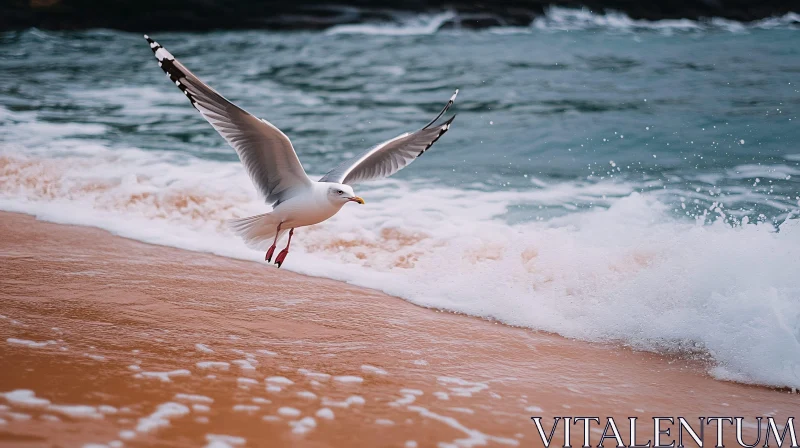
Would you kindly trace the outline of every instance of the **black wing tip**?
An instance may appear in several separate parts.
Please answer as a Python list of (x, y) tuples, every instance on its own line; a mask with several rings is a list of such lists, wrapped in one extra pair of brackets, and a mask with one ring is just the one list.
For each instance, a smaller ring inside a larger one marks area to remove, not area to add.
[(417, 156), (418, 157), (422, 156), (425, 152), (445, 134), (449, 129), (451, 124), (454, 120), (458, 114), (455, 114), (447, 120), (439, 126), (438, 125), (439, 132), (436, 136)]
[(184, 94), (190, 101), (192, 105), (196, 108), (196, 100), (185, 84), (181, 80), (186, 77), (186, 74), (181, 71), (175, 64), (174, 57), (162, 46), (147, 35), (142, 36), (146, 39), (149, 44), (151, 49), (155, 55), (160, 67), (167, 75), (170, 79)]
[(447, 111), (453, 104), (459, 92), (459, 89), (456, 89), (452, 96), (451, 96), (446, 104), (440, 113), (432, 120), (426, 125), (421, 129), (427, 129), (434, 125)]
[(143, 36), (145, 40), (149, 43), (151, 50), (155, 53), (159, 50), (157, 49), (163, 48), (159, 43), (155, 41), (146, 34), (143, 35)]

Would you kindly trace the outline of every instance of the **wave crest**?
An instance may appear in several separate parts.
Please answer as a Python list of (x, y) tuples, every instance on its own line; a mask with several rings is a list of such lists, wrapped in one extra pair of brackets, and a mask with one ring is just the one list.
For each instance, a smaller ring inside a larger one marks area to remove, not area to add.
[[(680, 19), (647, 20), (633, 19), (625, 13), (614, 11), (596, 13), (584, 8), (549, 7), (542, 16), (536, 17), (528, 27), (512, 26), (489, 26), (490, 33), (507, 34), (530, 33), (536, 31), (565, 31), (602, 30), (618, 32), (650, 32), (655, 31), (669, 34), (675, 32), (700, 32), (717, 31), (740, 32), (757, 29), (800, 29), (800, 14), (791, 12), (784, 15), (751, 22), (742, 22), (716, 17), (712, 17), (700, 20)], [(396, 36), (411, 35), (430, 35), (445, 29), (469, 29), (461, 25), (473, 18), (453, 11), (446, 11), (437, 14), (397, 15), (392, 22), (338, 25), (328, 29), (327, 34), (358, 34)], [(505, 22), (499, 19), (494, 22)]]

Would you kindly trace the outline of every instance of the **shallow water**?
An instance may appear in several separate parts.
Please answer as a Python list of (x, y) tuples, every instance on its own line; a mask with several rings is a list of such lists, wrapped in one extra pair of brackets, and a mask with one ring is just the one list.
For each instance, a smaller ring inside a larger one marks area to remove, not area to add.
[[(429, 307), (445, 308), (588, 340), (613, 340), (659, 352), (677, 352), (715, 360), (717, 377), (782, 386), (800, 386), (800, 255), (796, 215), (800, 200), (800, 80), (800, 32), (789, 17), (745, 25), (728, 22), (635, 22), (621, 16), (555, 10), (527, 28), (502, 28), (482, 31), (436, 30), (447, 15), (417, 17), (398, 25), (364, 25), (311, 33), (240, 32), (162, 33), (153, 36), (198, 75), (230, 99), (281, 128), (290, 136), (307, 171), (315, 176), (369, 146), (427, 123), (456, 87), (460, 89), (453, 128), (425, 156), (390, 180), (356, 187), (368, 205), (347, 207), (330, 223), (299, 231), (285, 268), (377, 288)], [(0, 36), (0, 209), (29, 212), (56, 221), (100, 226), (131, 238), (248, 259), (260, 259), (227, 231), (223, 220), (265, 211), (231, 149), (165, 79), (141, 36), (105, 30), (66, 33), (32, 30)]]

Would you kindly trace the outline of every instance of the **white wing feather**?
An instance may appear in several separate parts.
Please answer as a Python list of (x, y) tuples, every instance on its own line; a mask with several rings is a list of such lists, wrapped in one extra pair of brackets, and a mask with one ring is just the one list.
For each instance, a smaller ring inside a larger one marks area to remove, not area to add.
[(432, 126), (449, 108), (453, 103), (458, 92), (457, 89), (440, 114), (426, 126), (416, 132), (403, 134), (380, 144), (370, 149), (358, 156), (339, 165), (321, 178), (319, 182), (334, 182), (352, 185), (356, 183), (390, 176), (407, 166), (431, 147), (450, 127), (455, 115), (440, 125)]
[(145, 35), (162, 69), (183, 92), (200, 113), (237, 152), (251, 179), (269, 204), (277, 204), (292, 196), (297, 192), (311, 186), (311, 181), (306, 174), (288, 137), (276, 127), (265, 120), (257, 118), (229, 101), (199, 79), (177, 60), (162, 46)]

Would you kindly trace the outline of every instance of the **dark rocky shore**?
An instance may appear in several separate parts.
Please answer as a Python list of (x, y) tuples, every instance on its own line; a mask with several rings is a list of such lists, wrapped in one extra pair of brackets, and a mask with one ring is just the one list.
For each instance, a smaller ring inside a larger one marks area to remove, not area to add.
[(659, 20), (667, 19), (720, 17), (740, 21), (751, 21), (800, 11), (800, 0), (524, 0), (452, 1), (442, 2), (431, 0), (343, 0), (339, 2), (316, 0), (160, 0), (5, 0), (0, 3), (0, 30), (11, 30), (35, 27), (46, 29), (70, 29), (107, 28), (132, 31), (235, 29), (321, 29), (340, 24), (393, 20), (399, 14), (452, 10), (458, 13), (456, 18), (445, 26), (477, 28), (508, 25), (525, 26), (551, 6), (587, 8), (594, 12), (615, 11), (623, 12), (635, 19)]

